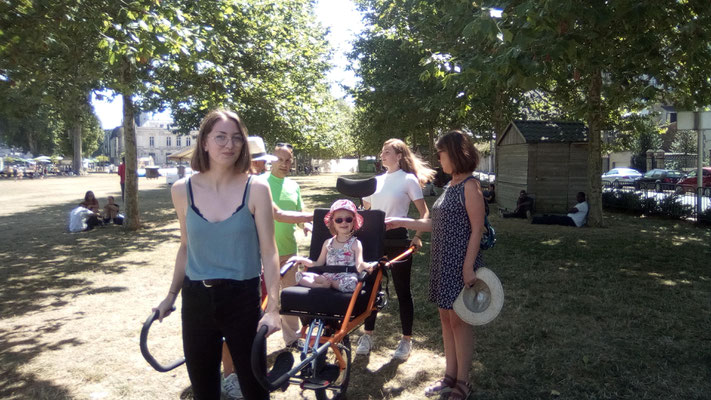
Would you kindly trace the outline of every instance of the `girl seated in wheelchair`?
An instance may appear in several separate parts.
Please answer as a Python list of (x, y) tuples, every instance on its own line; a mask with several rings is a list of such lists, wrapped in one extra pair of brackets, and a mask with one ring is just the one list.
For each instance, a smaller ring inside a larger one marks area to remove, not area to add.
[(351, 200), (341, 199), (334, 202), (324, 218), (324, 222), (333, 236), (324, 242), (318, 260), (313, 261), (305, 257), (297, 256), (292, 257), (287, 261), (303, 265), (307, 268), (318, 266), (355, 266), (359, 273), (347, 272), (328, 272), (321, 274), (300, 271), (296, 273), (296, 280), (298, 285), (314, 288), (332, 288), (344, 292), (353, 292), (357, 284), (358, 274), (364, 270), (370, 273), (377, 262), (369, 263), (363, 261), (363, 251), (361, 242), (354, 236), (354, 232), (358, 230), (363, 224), (363, 217), (358, 214), (355, 204)]

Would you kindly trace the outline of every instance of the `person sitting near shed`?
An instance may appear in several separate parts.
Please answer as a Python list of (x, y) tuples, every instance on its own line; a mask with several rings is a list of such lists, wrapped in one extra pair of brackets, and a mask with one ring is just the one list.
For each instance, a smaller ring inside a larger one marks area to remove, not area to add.
[(527, 195), (526, 190), (521, 190), (519, 196), (517, 200), (517, 205), (513, 212), (508, 213), (501, 209), (499, 211), (503, 218), (519, 218), (523, 219), (528, 218), (528, 214), (532, 212), (533, 203), (533, 199)]
[(85, 195), (84, 201), (78, 205), (82, 207), (87, 209), (91, 211), (92, 213), (86, 220), (87, 227), (86, 230), (90, 230), (97, 226), (101, 225), (103, 223), (100, 219), (101, 215), (100, 212), (99, 203), (94, 194), (93, 191), (87, 191)]
[(582, 227), (587, 221), (587, 217), (589, 209), (589, 206), (586, 200), (586, 196), (584, 192), (578, 192), (576, 198), (578, 203), (570, 209), (570, 212), (566, 215), (546, 215), (534, 217), (531, 223), (534, 224), (560, 225), (567, 226)]
[(491, 183), (489, 186), (489, 189), (484, 191), (483, 194), (484, 199), (490, 204), (496, 202), (495, 184)]
[(122, 225), (124, 218), (119, 213), (119, 207), (114, 201), (114, 196), (108, 196), (107, 203), (103, 209), (103, 222), (106, 224), (112, 221), (117, 225)]

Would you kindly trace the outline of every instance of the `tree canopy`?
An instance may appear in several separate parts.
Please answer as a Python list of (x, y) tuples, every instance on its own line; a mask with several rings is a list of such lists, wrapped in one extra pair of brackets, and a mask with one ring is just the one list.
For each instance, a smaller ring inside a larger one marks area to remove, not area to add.
[(183, 133), (194, 129), (209, 109), (222, 107), (234, 109), (244, 118), (251, 133), (262, 136), (269, 141), (290, 141), (307, 144), (310, 138), (329, 135), (327, 117), (340, 110), (328, 92), (325, 80), (329, 50), (323, 27), (314, 21), (314, 3), (295, 0), (268, 1), (256, 0), (205, 1), (169, 0), (136, 0), (116, 2), (99, 2), (84, 0), (63, 0), (55, 2), (0, 2), (0, 90), (18, 87), (29, 102), (42, 105), (60, 117), (63, 124), (56, 128), (71, 131), (76, 169), (80, 169), (82, 130), (92, 121), (84, 117), (89, 109), (88, 98), (93, 90), (111, 89), (123, 96), (127, 170), (126, 196), (127, 225), (131, 230), (138, 227), (135, 130), (132, 117), (139, 110), (150, 110), (171, 107), (176, 125)]
[[(384, 32), (390, 39), (405, 41), (407, 46), (420, 55), (419, 65), (431, 65), (430, 74), (424, 73), (420, 76), (435, 76), (441, 81), (443, 90), (454, 86), (462, 116), (461, 124), (475, 131), (489, 128), (499, 133), (508, 120), (516, 116), (548, 115), (585, 121), (589, 130), (590, 143), (588, 192), (591, 203), (590, 224), (599, 226), (602, 222), (600, 194), (601, 154), (600, 131), (614, 129), (624, 123), (622, 116), (658, 102), (672, 103), (685, 107), (697, 107), (711, 103), (711, 80), (706, 72), (711, 56), (711, 3), (704, 1), (649, 1), (623, 0), (612, 2), (583, 0), (562, 2), (530, 0), (472, 2), (463, 0), (362, 0), (358, 2), (368, 15), (373, 29)], [(365, 102), (376, 104), (367, 97), (360, 97)], [(369, 93), (369, 98), (377, 98), (379, 94)], [(399, 104), (387, 107), (395, 110)]]

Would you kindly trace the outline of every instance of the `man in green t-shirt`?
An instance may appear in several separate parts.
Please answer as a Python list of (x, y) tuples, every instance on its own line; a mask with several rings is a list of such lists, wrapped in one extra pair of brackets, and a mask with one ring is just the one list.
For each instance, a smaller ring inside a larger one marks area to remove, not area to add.
[[(293, 161), (293, 151), (291, 145), (280, 143), (275, 149), (274, 154), (278, 159), (272, 165), (271, 172), (266, 176), (270, 187), (273, 201), (282, 211), (302, 211), (303, 205), (299, 185), (288, 177)], [(288, 259), (297, 254), (297, 245), (295, 235), (296, 225), (291, 223), (275, 222), (275, 237), (279, 255), (280, 266), (284, 264)], [(284, 341), (287, 346), (293, 345), (298, 338), (299, 318), (295, 316), (282, 316), (282, 330)], [(292, 268), (281, 278), (281, 285), (282, 289), (296, 284), (295, 277), (296, 268)], [(311, 229), (307, 225), (305, 233)]]

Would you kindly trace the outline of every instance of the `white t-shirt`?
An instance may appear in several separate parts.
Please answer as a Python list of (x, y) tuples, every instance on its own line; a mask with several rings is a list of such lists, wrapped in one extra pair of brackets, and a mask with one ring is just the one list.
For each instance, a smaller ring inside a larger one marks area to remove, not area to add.
[(585, 224), (587, 215), (589, 210), (588, 203), (585, 201), (575, 205), (575, 208), (579, 211), (575, 213), (568, 213), (567, 215), (573, 220), (576, 225), (576, 227), (580, 227)]
[(388, 173), (376, 176), (377, 186), (374, 194), (363, 199), (371, 205), (371, 209), (384, 211), (387, 217), (406, 217), (408, 213), (410, 202), (423, 199), (423, 193), (418, 180), (414, 174), (405, 172), (400, 169), (392, 173)]
[(93, 212), (86, 208), (80, 206), (75, 208), (70, 212), (69, 221), (68, 227), (70, 232), (78, 232), (82, 231), (87, 228), (86, 218), (93, 213)]

